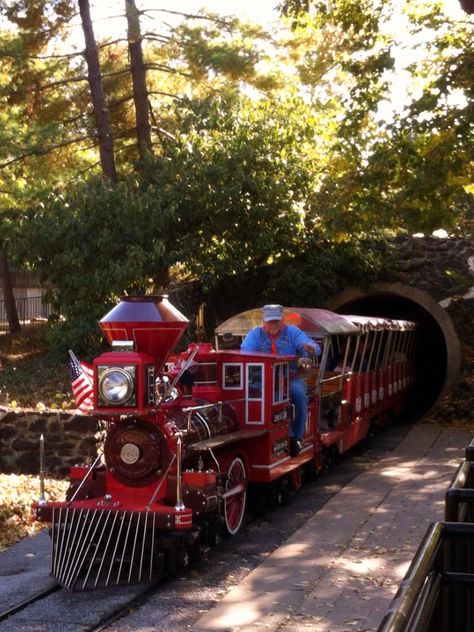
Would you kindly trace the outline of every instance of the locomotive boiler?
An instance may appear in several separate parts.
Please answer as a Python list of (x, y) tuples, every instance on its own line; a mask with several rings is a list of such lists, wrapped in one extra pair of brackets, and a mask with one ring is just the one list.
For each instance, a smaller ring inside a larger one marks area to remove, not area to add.
[[(289, 427), (293, 412), (289, 391), (289, 364), (295, 357), (239, 351), (241, 338), (260, 321), (260, 309), (250, 310), (225, 321), (216, 331), (215, 346), (197, 341), (178, 355), (176, 350), (189, 322), (164, 296), (124, 297), (99, 323), (112, 349), (95, 358), (83, 381), (90, 388), (91, 414), (104, 425), (106, 437), (103, 449), (93, 464), (73, 467), (70, 473), (70, 486), (64, 501), (51, 502), (43, 497), (33, 505), (35, 519), (51, 524), (53, 576), (68, 590), (82, 590), (102, 586), (155, 581), (168, 572), (198, 560), (226, 534), (235, 535), (243, 527), (248, 485), (263, 485), (268, 494), (280, 500), (301, 485), (302, 470), (323, 471), (331, 454), (344, 452), (367, 435), (374, 424), (385, 423), (392, 411), (402, 412), (415, 378), (413, 359), (415, 325), (406, 321), (344, 316), (313, 308), (284, 308), (285, 321), (299, 326), (324, 349), (318, 364), (301, 366), (307, 378), (309, 401), (302, 451), (294, 457), (289, 450)], [(340, 354), (339, 368), (329, 367), (335, 352)], [(368, 355), (364, 370), (360, 357)]]

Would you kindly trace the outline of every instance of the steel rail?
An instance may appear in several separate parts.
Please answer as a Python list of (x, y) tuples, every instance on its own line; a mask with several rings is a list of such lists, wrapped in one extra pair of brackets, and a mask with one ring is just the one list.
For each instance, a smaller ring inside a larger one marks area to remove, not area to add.
[(17, 604), (0, 613), (0, 622), (6, 620), (11, 616), (23, 610), (29, 606), (45, 598), (61, 589), (60, 583), (38, 592), (31, 596), (26, 598)]
[(152, 596), (156, 591), (161, 581), (161, 580), (147, 587), (145, 590), (125, 604), (120, 606), (109, 615), (104, 618), (96, 625), (85, 628), (85, 632), (101, 632), (108, 629), (107, 628), (112, 624), (130, 614), (134, 610), (142, 605), (144, 605), (148, 598)]

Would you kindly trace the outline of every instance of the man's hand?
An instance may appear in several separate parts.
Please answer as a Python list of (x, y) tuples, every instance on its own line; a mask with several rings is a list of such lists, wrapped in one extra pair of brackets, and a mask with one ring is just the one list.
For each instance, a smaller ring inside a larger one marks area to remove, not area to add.
[(319, 347), (317, 345), (313, 345), (313, 344), (308, 343), (304, 345), (304, 350), (308, 353), (313, 356), (315, 356), (319, 355), (320, 351)]
[(311, 358), (303, 357), (299, 357), (298, 360), (298, 368), (300, 372), (305, 372), (311, 370), (314, 365), (313, 366), (313, 361)]

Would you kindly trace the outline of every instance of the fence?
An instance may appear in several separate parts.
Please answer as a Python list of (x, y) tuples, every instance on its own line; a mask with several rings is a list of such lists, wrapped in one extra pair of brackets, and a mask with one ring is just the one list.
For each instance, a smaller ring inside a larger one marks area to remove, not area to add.
[[(35, 297), (16, 297), (15, 302), (20, 323), (23, 324), (38, 321), (45, 321), (51, 313), (51, 305), (43, 301), (43, 296), (37, 296)], [(0, 300), (0, 331), (4, 331), (8, 330), (8, 322), (4, 300)]]
[(388, 611), (377, 632), (473, 632), (474, 626), (474, 439), (466, 449), (466, 458), (460, 465), (445, 494), (445, 522), (434, 523), (428, 530), (396, 595)]
[(474, 591), (473, 556), (474, 524), (468, 523), (439, 522), (431, 525), (425, 536), (378, 632), (473, 632)]
[(474, 523), (474, 462), (465, 460), (460, 464), (454, 477), (445, 495), (445, 521)]

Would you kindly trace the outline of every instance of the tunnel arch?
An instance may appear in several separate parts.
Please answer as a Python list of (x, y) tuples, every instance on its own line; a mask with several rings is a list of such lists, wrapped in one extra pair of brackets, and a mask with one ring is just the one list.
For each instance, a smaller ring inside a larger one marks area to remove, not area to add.
[(430, 296), (424, 291), (399, 283), (379, 283), (366, 290), (349, 288), (331, 298), (326, 304), (326, 308), (339, 313), (368, 315), (413, 320), (420, 324), (421, 338), (416, 360), (419, 368), (419, 384), (413, 406), (414, 412), (421, 415), (428, 411), (435, 403), (453, 387), (459, 377), (461, 365), (461, 348), (459, 339), (453, 323), (447, 312)]

